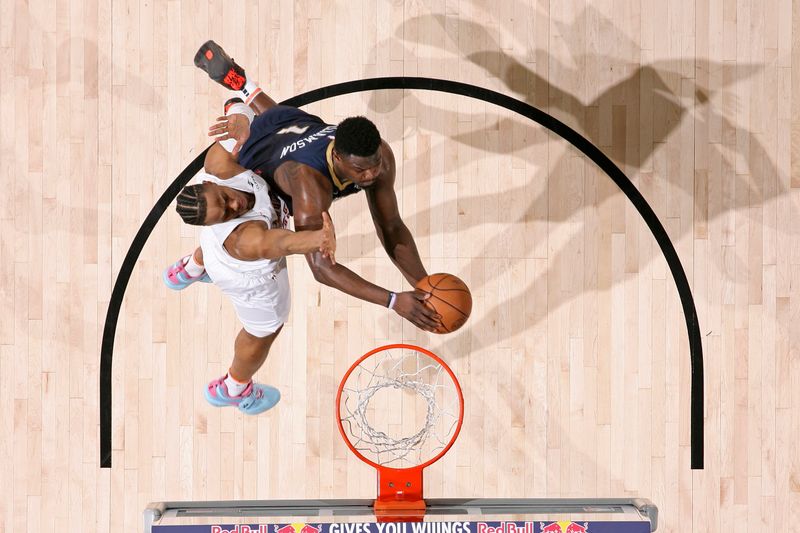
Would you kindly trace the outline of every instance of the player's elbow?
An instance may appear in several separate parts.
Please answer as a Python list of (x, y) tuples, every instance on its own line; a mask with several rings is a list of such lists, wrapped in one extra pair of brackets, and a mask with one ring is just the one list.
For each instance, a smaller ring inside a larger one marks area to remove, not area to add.
[(230, 153), (229, 153), (216, 142), (208, 151), (204, 160), (204, 168), (207, 173), (218, 177), (225, 172), (234, 160)]
[(308, 262), (314, 278), (317, 282), (328, 286), (332, 286), (333, 282), (331, 274), (331, 268), (333, 265), (318, 253), (309, 254)]

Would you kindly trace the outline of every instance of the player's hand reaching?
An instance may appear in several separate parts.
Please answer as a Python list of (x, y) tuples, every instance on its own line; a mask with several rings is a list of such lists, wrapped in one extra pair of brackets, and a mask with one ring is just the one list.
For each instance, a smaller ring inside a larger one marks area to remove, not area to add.
[(235, 113), (230, 115), (216, 118), (217, 122), (209, 128), (209, 137), (215, 137), (215, 141), (223, 141), (229, 139), (236, 139), (236, 144), (231, 153), (235, 157), (248, 139), (250, 134), (250, 123), (247, 117), (242, 114)]
[(332, 264), (336, 264), (335, 258), (336, 242), (335, 229), (328, 213), (323, 211), (322, 214), (323, 226), (321, 230), (321, 241), (319, 246), (319, 250), (324, 258), (328, 258)]
[(420, 290), (397, 293), (395, 304), (393, 309), (402, 317), (408, 320), (421, 329), (432, 332), (441, 325), (441, 316), (424, 303), (431, 295)]

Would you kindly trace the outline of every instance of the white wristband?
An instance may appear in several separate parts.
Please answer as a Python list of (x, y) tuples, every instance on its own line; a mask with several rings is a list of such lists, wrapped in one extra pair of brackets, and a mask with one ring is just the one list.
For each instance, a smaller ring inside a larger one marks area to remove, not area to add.
[(247, 105), (241, 102), (237, 102), (230, 105), (227, 110), (226, 115), (227, 116), (234, 114), (241, 114), (245, 115), (248, 119), (249, 123), (252, 124), (255, 116), (255, 112)]
[(388, 306), (387, 305), (388, 309), (393, 309), (394, 306), (396, 302), (397, 294), (393, 292), (390, 293), (390, 298)]
[[(246, 116), (250, 124), (253, 122), (255, 115), (254, 111), (247, 105), (237, 101), (229, 106), (226, 112), (226, 116), (229, 116), (233, 114), (241, 114)], [(218, 142), (222, 147), (229, 152), (232, 152), (237, 143), (236, 139), (231, 138)]]

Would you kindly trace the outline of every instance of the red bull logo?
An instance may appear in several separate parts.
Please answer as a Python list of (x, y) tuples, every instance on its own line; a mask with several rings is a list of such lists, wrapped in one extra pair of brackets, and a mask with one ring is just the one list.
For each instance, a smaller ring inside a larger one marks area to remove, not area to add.
[(589, 533), (588, 527), (588, 523), (584, 521), (583, 525), (570, 521), (558, 521), (545, 524), (544, 522), (540, 522), (540, 528), (539, 533)]
[(320, 528), (308, 524), (300, 523), (293, 523), (280, 527), (274, 525), (274, 533), (320, 533)]

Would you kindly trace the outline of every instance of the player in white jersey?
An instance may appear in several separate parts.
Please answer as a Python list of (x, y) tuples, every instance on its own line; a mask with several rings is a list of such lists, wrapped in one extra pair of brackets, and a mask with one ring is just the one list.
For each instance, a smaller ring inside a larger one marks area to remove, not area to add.
[[(335, 245), (334, 229), (329, 214), (323, 213), (323, 228), (316, 231), (295, 232), (284, 229), (287, 217), (281, 217), (280, 201), (270, 197), (268, 185), (262, 178), (234, 163), (219, 178), (203, 173), (202, 183), (184, 188), (177, 200), (177, 210), (186, 223), (205, 226), (201, 232), (200, 245), (193, 253), (179, 260), (164, 271), (163, 280), (168, 287), (178, 291), (197, 281), (213, 282), (229, 297), (243, 326), (235, 341), (233, 361), (227, 374), (210, 382), (205, 390), (205, 398), (214, 406), (236, 406), (245, 414), (258, 414), (274, 406), (281, 396), (277, 388), (253, 382), (252, 377), (265, 361), (271, 345), (288, 317), (290, 306), (290, 293), (285, 255), (319, 252), (334, 261)], [(210, 197), (216, 198), (210, 206), (206, 199)]]

